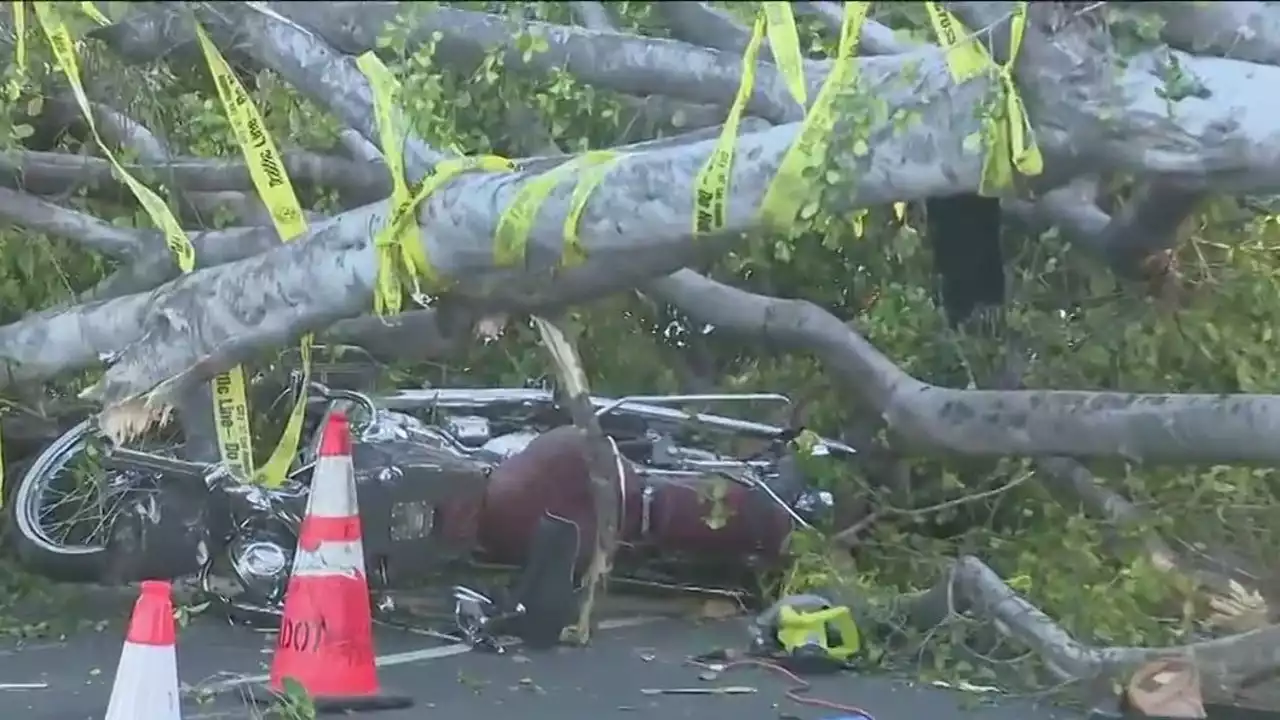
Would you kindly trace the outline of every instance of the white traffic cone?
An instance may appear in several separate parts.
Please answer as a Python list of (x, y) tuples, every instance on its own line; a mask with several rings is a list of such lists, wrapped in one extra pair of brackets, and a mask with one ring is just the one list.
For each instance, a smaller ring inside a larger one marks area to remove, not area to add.
[(144, 581), (141, 585), (141, 594), (135, 605), (115, 677), (105, 720), (181, 720), (175, 644), (175, 629), (170, 583), (163, 581)]

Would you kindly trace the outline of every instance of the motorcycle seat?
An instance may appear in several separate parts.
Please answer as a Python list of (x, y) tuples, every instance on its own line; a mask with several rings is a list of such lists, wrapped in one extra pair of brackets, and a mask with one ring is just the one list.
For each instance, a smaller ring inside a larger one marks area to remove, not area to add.
[[(524, 558), (527, 548), (545, 512), (577, 523), (582, 536), (579, 546), (580, 556), (584, 558), (593, 546), (590, 540), (595, 535), (595, 516), (587, 458), (586, 437), (574, 426), (560, 426), (539, 435), (522, 450), (501, 462), (491, 473), (479, 529), (480, 544), (487, 551), (505, 558)], [(624, 460), (624, 479), (628, 488), (639, 488), (640, 479), (631, 463)]]

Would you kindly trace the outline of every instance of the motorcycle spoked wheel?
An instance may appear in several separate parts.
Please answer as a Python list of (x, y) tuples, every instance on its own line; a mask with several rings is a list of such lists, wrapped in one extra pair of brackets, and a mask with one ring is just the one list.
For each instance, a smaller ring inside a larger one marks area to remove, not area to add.
[[(88, 583), (104, 581), (111, 565), (106, 541), (115, 518), (125, 502), (155, 488), (161, 479), (152, 473), (103, 469), (99, 460), (103, 439), (93, 418), (75, 425), (41, 452), (22, 475), (8, 502), (9, 535), (22, 565), (33, 572), (59, 582)], [(163, 448), (166, 453), (181, 449), (174, 430), (162, 430), (151, 434), (144, 444), (147, 449)]]

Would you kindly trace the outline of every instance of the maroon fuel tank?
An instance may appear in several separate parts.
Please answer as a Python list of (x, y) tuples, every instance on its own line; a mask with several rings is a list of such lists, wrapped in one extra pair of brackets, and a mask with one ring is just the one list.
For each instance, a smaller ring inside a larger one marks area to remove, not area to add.
[[(665, 555), (683, 555), (705, 560), (744, 562), (749, 558), (768, 560), (779, 557), (791, 525), (790, 516), (764, 493), (717, 474), (685, 472), (638, 472), (631, 462), (624, 462), (624, 501), (621, 516), (622, 542), (641, 550), (650, 548)], [(525, 449), (503, 462), (491, 475), (479, 519), (479, 540), (485, 556), (497, 562), (522, 563), (540, 517), (547, 512), (572, 520), (580, 526), (579, 560), (587, 559), (596, 528), (586, 458), (585, 437), (575, 428), (565, 425), (538, 436)]]

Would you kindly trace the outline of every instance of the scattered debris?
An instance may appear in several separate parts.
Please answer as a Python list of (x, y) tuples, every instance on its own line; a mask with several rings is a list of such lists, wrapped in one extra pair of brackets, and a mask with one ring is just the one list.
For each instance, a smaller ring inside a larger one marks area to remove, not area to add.
[(532, 678), (524, 677), (519, 680), (517, 686), (511, 689), (516, 690), (520, 690), (537, 694), (546, 694), (546, 691), (532, 680)]
[(961, 681), (954, 683), (942, 680), (935, 680), (930, 684), (934, 687), (977, 694), (998, 693), (1002, 693), (1005, 691), (997, 686), (983, 685), (978, 685), (965, 681)]
[(757, 688), (748, 686), (718, 686), (717, 687), (681, 688), (640, 689), (642, 694), (651, 696), (658, 695), (729, 695), (752, 694), (758, 692)]

